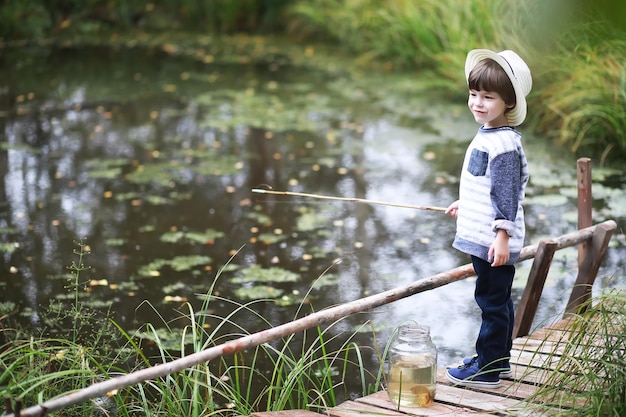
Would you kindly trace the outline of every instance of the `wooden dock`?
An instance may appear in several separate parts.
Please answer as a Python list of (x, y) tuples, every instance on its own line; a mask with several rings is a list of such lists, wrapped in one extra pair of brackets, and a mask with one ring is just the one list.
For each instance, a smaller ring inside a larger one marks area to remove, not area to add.
[(434, 404), (428, 407), (397, 407), (390, 401), (386, 391), (380, 391), (365, 397), (345, 402), (320, 413), (304, 410), (289, 410), (274, 412), (258, 412), (251, 415), (257, 417), (370, 417), (445, 416), (466, 417), (507, 416), (511, 415), (522, 416), (530, 416), (537, 415), (537, 409), (533, 405), (531, 397), (549, 374), (555, 363), (559, 363), (564, 344), (568, 338), (568, 326), (571, 320), (566, 319), (540, 329), (525, 337), (519, 337), (514, 340), (511, 362), (513, 378), (501, 380), (501, 387), (494, 389), (467, 388), (455, 386), (445, 378), (445, 368), (439, 368), (438, 380)]

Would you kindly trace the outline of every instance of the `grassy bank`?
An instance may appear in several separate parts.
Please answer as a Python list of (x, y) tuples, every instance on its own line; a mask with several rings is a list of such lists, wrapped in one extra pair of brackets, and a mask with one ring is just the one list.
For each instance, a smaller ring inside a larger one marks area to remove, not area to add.
[(608, 1), (588, 2), (580, 0), (565, 1), (459, 0), (221, 0), (201, 2), (193, 0), (159, 2), (115, 0), (104, 2), (100, 0), (77, 1), (7, 0), (0, 8), (0, 36), (6, 40), (56, 36), (68, 33), (97, 33), (101, 31), (140, 29), (153, 32), (179, 30), (216, 34), (251, 33), (285, 34), (300, 42), (320, 41), (335, 44), (362, 65), (374, 64), (387, 70), (432, 71), (440, 81), (443, 92), (457, 99), (464, 97), (463, 63), (467, 51), (474, 48), (513, 49), (526, 59), (533, 72), (534, 84), (529, 100), (530, 111), (526, 125), (538, 135), (558, 142), (573, 151), (603, 162), (606, 158), (618, 159), (626, 153), (626, 62), (626, 17), (626, 6)]
[[(84, 264), (90, 248), (83, 242), (79, 242), (67, 279), (69, 292), (66, 302), (59, 301), (41, 313), (41, 323), (29, 329), (10, 327), (10, 313), (0, 318), (0, 389), (9, 413), (37, 405), (57, 397), (79, 392), (99, 382), (126, 375), (135, 370), (151, 368), (251, 334), (245, 324), (258, 319), (272, 329), (272, 324), (256, 310), (265, 300), (240, 303), (213, 293), (219, 273), (206, 294), (198, 294), (203, 301), (197, 311), (189, 302), (181, 305), (179, 317), (172, 322), (149, 322), (134, 330), (125, 330), (118, 326), (106, 312), (92, 310), (82, 304), (90, 267)], [(361, 329), (346, 332), (338, 329), (343, 326), (343, 318), (325, 326), (317, 326), (258, 346), (187, 367), (180, 371), (149, 379), (133, 379), (126, 388), (112, 390), (99, 397), (78, 403), (68, 402), (61, 415), (70, 417), (107, 415), (126, 416), (244, 416), (260, 411), (277, 411), (289, 409), (304, 409), (318, 411), (337, 405), (348, 397), (346, 382), (359, 378), (362, 397), (381, 389), (385, 349), (359, 345), (354, 339)], [(366, 369), (363, 359), (364, 354), (379, 356), (379, 369)], [(295, 315), (302, 316), (309, 314), (311, 308), (303, 301)], [(163, 318), (154, 306), (147, 306), (154, 310), (155, 317)], [(365, 331), (375, 331), (364, 323)], [(64, 325), (71, 331), (60, 331)]]
[(610, 156), (617, 158), (626, 153), (626, 60), (625, 31), (620, 20), (610, 21), (618, 6), (605, 2), (596, 3), (593, 9), (587, 9), (584, 2), (535, 1), (517, 2), (506, 0), (444, 0), (438, 1), (382, 0), (310, 0), (300, 2), (289, 9), (290, 15), (288, 30), (294, 35), (334, 41), (362, 62), (384, 62), (388, 68), (399, 68), (419, 71), (425, 69), (434, 71), (442, 80), (447, 80), (446, 89), (449, 94), (465, 95), (463, 64), (467, 51), (476, 48), (513, 49), (526, 59), (533, 72), (533, 90), (529, 98), (529, 118), (526, 124), (539, 135), (555, 140), (572, 150), (601, 161)]

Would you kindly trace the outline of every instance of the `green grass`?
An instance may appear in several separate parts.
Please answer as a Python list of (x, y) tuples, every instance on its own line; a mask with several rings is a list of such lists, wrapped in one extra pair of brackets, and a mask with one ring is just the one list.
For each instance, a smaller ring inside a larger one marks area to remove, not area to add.
[(613, 148), (625, 150), (626, 146), (624, 135), (626, 131), (626, 70), (624, 58), (626, 51), (626, 42), (622, 39), (614, 38), (596, 29), (591, 28), (586, 31), (586, 36), (578, 33), (561, 39), (557, 47), (565, 53), (553, 55), (548, 62), (545, 71), (546, 81), (538, 92), (538, 101), (545, 107), (537, 121), (538, 128), (546, 132), (560, 143), (575, 151), (582, 147), (595, 147), (603, 151), (603, 156)]
[(626, 414), (626, 360), (626, 293), (614, 290), (595, 298), (584, 305), (586, 312), (572, 316), (570, 336), (560, 342), (564, 344), (562, 350), (554, 359), (553, 369), (539, 372), (542, 383), (537, 392), (528, 399), (530, 410), (537, 415), (566, 416), (589, 416), (618, 417)]
[(421, 1), (401, 0), (302, 0), (289, 8), (290, 24), (288, 31), (300, 38), (331, 40), (355, 56), (358, 63), (374, 64), (388, 69), (397, 68), (419, 71), (415, 77), (425, 76), (424, 69), (433, 72), (443, 81), (436, 84), (457, 99), (465, 97), (464, 60), (468, 51), (475, 48), (513, 49), (528, 62), (533, 74), (533, 90), (528, 98), (529, 116), (527, 124), (536, 134), (556, 141), (574, 152), (600, 153), (601, 163), (614, 152), (617, 158), (626, 152), (626, 86), (626, 64), (623, 58), (625, 50), (623, 29), (611, 28), (604, 19), (610, 19), (613, 10), (611, 5), (589, 10), (573, 4), (535, 0), (523, 2), (508, 0), (425, 0)]
[[(166, 416), (249, 415), (256, 411), (276, 411), (288, 409), (322, 410), (336, 405), (348, 396), (345, 380), (353, 381), (356, 374), (360, 379), (363, 396), (380, 390), (384, 359), (376, 348), (360, 346), (354, 339), (361, 329), (346, 332), (338, 329), (343, 318), (324, 327), (318, 326), (254, 348), (193, 366), (160, 378), (144, 381), (63, 410), (65, 416), (92, 416), (99, 412), (125, 416)], [(69, 288), (74, 294), (66, 316), (58, 316), (63, 309), (56, 305), (47, 322), (71, 320), (67, 324), (74, 327), (67, 339), (38, 336), (47, 333), (48, 329), (35, 329), (29, 333), (4, 327), (0, 333), (6, 342), (0, 348), (0, 392), (14, 404), (21, 403), (24, 408), (85, 388), (95, 383), (136, 370), (171, 361), (250, 334), (244, 323), (260, 322), (271, 328), (272, 324), (257, 311), (258, 300), (244, 304), (214, 295), (213, 290), (220, 276), (221, 270), (206, 294), (198, 294), (202, 302), (197, 311), (190, 302), (177, 319), (167, 322), (154, 307), (146, 303), (159, 318), (158, 322), (146, 324), (136, 331), (128, 331), (111, 322), (109, 318), (96, 315), (81, 305), (79, 288), (89, 268), (83, 263), (89, 249), (81, 240), (75, 253), (77, 260), (70, 265)], [(363, 360), (363, 352), (373, 350), (380, 358), (381, 367), (373, 371), (366, 369)], [(307, 313), (305, 304), (300, 304), (294, 318)], [(114, 325), (113, 332), (107, 322)], [(213, 303), (219, 304), (214, 310)]]

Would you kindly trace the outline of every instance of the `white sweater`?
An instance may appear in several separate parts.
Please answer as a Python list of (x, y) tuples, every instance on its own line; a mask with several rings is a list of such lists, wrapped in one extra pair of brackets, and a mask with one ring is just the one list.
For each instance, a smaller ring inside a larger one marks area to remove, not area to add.
[(457, 229), (453, 247), (467, 254), (476, 256), (488, 261), (488, 251), (495, 238), (498, 229), (504, 229), (510, 237), (509, 242), (510, 258), (507, 264), (513, 264), (517, 259), (524, 243), (525, 230), (523, 209), (521, 204), (529, 178), (527, 162), (521, 143), (521, 134), (513, 128), (507, 127), (488, 129), (481, 127), (467, 149), (460, 178)]

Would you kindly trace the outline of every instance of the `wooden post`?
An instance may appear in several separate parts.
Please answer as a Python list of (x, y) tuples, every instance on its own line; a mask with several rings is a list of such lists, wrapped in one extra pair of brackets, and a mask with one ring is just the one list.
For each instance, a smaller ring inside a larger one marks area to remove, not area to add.
[[(592, 225), (592, 195), (591, 162), (591, 158), (579, 158), (577, 161), (577, 173), (578, 195), (578, 230), (582, 229)], [(579, 269), (581, 267), (588, 243), (586, 242), (579, 245), (578, 256)]]
[(555, 253), (558, 247), (558, 243), (553, 239), (540, 241), (531, 269), (525, 289), (515, 315), (515, 321), (513, 331), (513, 338), (515, 338), (528, 335), (534, 319), (538, 305), (551, 264)]
[(581, 313), (586, 307), (586, 302), (591, 299), (591, 291), (601, 263), (607, 250), (610, 240), (616, 228), (616, 224), (606, 222), (598, 225), (595, 229), (590, 242), (586, 246), (582, 263), (579, 267), (578, 275), (570, 296), (566, 310), (565, 316), (572, 313)]

